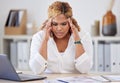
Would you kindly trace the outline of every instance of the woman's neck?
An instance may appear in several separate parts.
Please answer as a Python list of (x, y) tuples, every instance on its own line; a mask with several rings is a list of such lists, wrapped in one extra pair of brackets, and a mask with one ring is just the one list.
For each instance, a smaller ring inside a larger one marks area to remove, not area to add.
[(54, 38), (54, 40), (56, 44), (57, 48), (59, 52), (64, 52), (66, 49), (67, 48), (70, 36), (70, 34), (67, 34), (64, 38), (58, 39), (59, 38)]

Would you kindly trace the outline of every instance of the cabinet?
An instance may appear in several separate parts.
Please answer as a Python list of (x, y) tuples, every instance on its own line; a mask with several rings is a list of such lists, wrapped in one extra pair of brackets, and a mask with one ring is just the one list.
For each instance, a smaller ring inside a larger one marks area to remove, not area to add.
[[(7, 17), (5, 25), (1, 34), (3, 34), (0, 37), (0, 53), (5, 54), (6, 54), (15, 68), (19, 70), (29, 70), (29, 66), (28, 64), (30, 55), (29, 48), (30, 50), (30, 45), (32, 36), (28, 36), (26, 35), (26, 31), (27, 15), (27, 10), (25, 9), (11, 9), (9, 12), (8, 16)], [(20, 66), (19, 64), (20, 62)]]
[[(30, 50), (30, 45), (32, 36), (22, 35), (14, 36), (16, 35), (4, 35), (2, 38), (1, 45), (2, 51), (1, 49), (2, 52), (1, 53), (7, 54), (9, 59), (12, 59), (14, 65), (15, 64), (17, 63), (18, 65), (20, 62), (20, 67), (19, 69), (17, 65), (16, 69), (21, 70), (29, 70), (29, 64), (28, 66), (30, 53), (29, 50), (30, 52), (29, 48)], [(14, 42), (15, 42), (17, 46), (17, 48), (12, 48), (12, 54), (14, 55), (11, 55), (11, 48), (10, 50), (11, 46), (11, 43)], [(17, 60), (19, 61), (14, 60), (17, 59), (14, 57), (18, 57), (16, 58), (20, 57), (20, 61), (18, 58)], [(26, 63), (24, 64), (22, 63), (21, 65), (21, 61), (23, 60), (25, 61), (22, 61)], [(18, 47), (19, 48), (20, 48), (19, 52), (20, 51), (18, 55)], [(22, 46), (23, 44), (20, 43), (24, 43), (26, 45)], [(25, 53), (26, 54), (21, 54), (21, 53)], [(22, 56), (24, 55), (27, 57)], [(19, 43), (19, 47), (18, 46)], [(26, 49), (23, 49), (24, 48)], [(24, 51), (21, 51), (22, 50)], [(15, 61), (17, 62), (14, 62)]]
[[(93, 55), (94, 53), (93, 60), (94, 64), (93, 68), (93, 72), (100, 73), (100, 72), (105, 73), (118, 73), (116, 74), (120, 73), (120, 55), (119, 51), (120, 47), (120, 37), (114, 36), (105, 36), (103, 37), (94, 37), (92, 38), (93, 44)], [(102, 67), (102, 71), (101, 69), (100, 67)]]
[[(119, 51), (120, 47), (120, 37), (117, 37), (108, 36), (104, 37), (94, 37), (92, 38), (93, 44), (94, 51), (93, 49), (94, 57), (93, 56), (94, 63), (93, 70), (90, 72), (95, 73), (118, 73), (116, 74), (120, 73), (120, 61), (119, 63), (120, 59), (120, 55)], [(2, 38), (1, 44), (1, 48), (2, 48), (1, 52), (7, 54), (9, 57), (10, 59), (10, 43), (13, 42), (17, 42), (22, 41), (26, 42), (28, 47), (28, 51), (26, 52), (28, 57), (30, 56), (29, 52), (31, 40), (32, 36), (22, 35), (14, 36), (16, 35), (4, 35)], [(99, 68), (99, 63), (100, 61), (101, 62), (105, 65), (105, 61), (104, 59), (107, 58), (106, 60), (108, 60), (109, 66), (110, 67), (108, 71), (105, 70), (105, 66), (104, 66), (103, 71), (100, 71)], [(105, 55), (101, 52), (101, 54), (98, 53), (100, 53), (99, 50), (100, 43), (104, 44), (104, 47), (109, 44), (110, 45), (108, 49), (110, 49), (106, 51), (105, 48), (103, 48), (104, 52), (108, 54), (109, 55), (105, 57)], [(118, 62), (114, 62), (118, 65), (115, 67), (113, 67), (112, 63), (114, 58), (118, 58), (117, 59), (116, 61)], [(114, 47), (113, 45), (116, 44), (117, 48), (116, 46), (115, 49), (113, 48), (112, 49), (113, 50), (115, 51), (111, 51), (111, 46), (112, 45)], [(101, 60), (99, 61), (99, 55), (100, 56), (102, 55), (103, 54), (103, 60)], [(118, 56), (113, 56), (116, 55)], [(116, 51), (117, 49), (117, 53)], [(119, 71), (116, 71), (117, 70)]]

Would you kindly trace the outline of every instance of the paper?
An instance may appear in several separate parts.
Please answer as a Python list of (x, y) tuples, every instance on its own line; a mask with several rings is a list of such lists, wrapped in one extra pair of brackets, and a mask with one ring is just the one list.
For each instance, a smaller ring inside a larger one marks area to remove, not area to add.
[(44, 83), (62, 83), (56, 80), (44, 80)]
[(86, 76), (78, 76), (74, 77), (70, 77), (62, 78), (57, 78), (57, 80), (61, 80), (65, 81), (69, 83), (102, 83), (100, 81), (94, 80)]
[(120, 75), (102, 75), (102, 77), (112, 82), (119, 81), (120, 81)]
[(90, 76), (89, 78), (93, 79), (94, 80), (103, 82), (107, 82), (110, 81), (106, 79), (101, 76)]
[(108, 81), (108, 80), (105, 79), (100, 76), (71, 76), (73, 77), (68, 77), (58, 78), (51, 80), (44, 80), (44, 83), (100, 83)]

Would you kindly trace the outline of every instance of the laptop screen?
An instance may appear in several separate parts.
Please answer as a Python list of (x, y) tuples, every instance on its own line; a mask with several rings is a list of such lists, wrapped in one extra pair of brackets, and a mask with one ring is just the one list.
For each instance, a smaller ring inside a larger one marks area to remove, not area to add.
[(21, 74), (19, 76), (16, 72), (14, 68), (7, 57), (8, 56), (4, 54), (0, 54), (0, 79), (4, 79), (16, 81), (27, 81), (38, 80), (42, 80), (46, 78), (46, 76), (30, 75), (28, 74)]
[(0, 55), (0, 78), (7, 79), (11, 79), (12, 80), (16, 78), (16, 80), (19, 80), (19, 78), (15, 70), (10, 62), (7, 57), (7, 55), (1, 54)]

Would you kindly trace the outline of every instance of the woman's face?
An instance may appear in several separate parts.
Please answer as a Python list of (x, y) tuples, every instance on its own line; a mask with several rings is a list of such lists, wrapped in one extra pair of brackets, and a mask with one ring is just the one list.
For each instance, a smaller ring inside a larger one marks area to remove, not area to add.
[(60, 39), (66, 37), (69, 33), (69, 29), (70, 29), (69, 25), (68, 20), (64, 14), (61, 14), (53, 18), (52, 23), (52, 31), (55, 37)]

